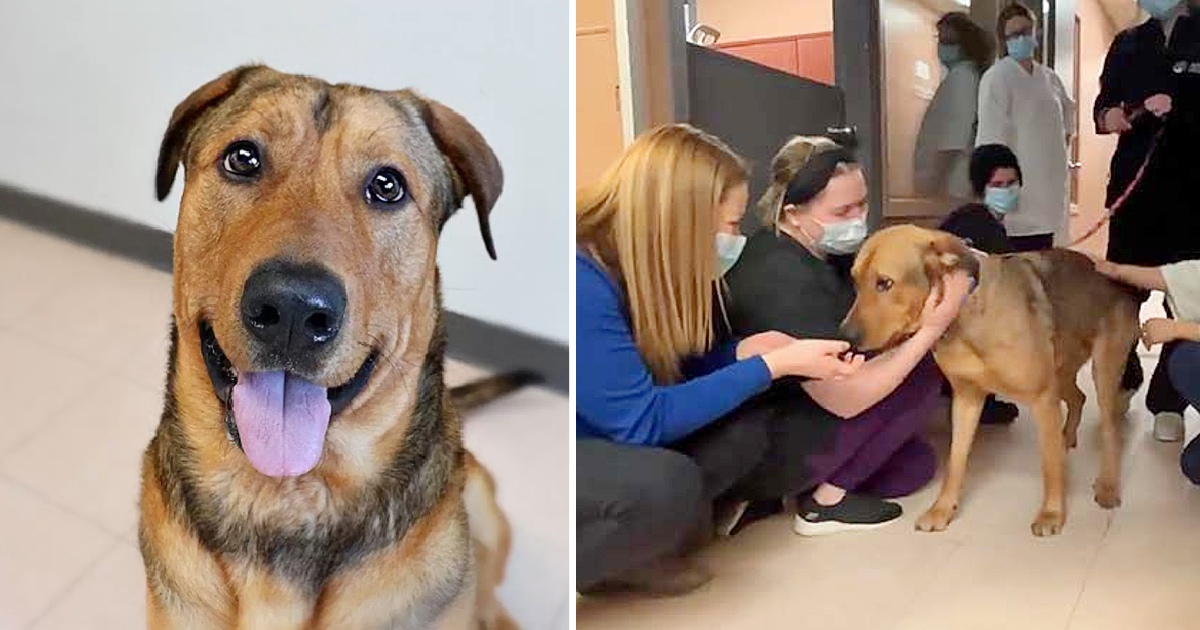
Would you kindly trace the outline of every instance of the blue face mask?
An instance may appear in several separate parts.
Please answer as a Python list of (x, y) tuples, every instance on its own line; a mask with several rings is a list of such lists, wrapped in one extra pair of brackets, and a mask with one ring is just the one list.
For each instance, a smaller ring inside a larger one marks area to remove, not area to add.
[(984, 203), (990, 210), (1000, 215), (1004, 215), (1015, 210), (1018, 204), (1020, 192), (1020, 185), (1014, 185), (1007, 187), (995, 187), (989, 186), (985, 188)]
[(1037, 42), (1032, 35), (1021, 35), (1006, 40), (1006, 45), (1008, 53), (1014, 60), (1021, 61), (1032, 59), (1037, 46)]
[(823, 229), (822, 237), (817, 241), (816, 246), (827, 254), (844, 255), (856, 253), (867, 236), (867, 227), (865, 219), (861, 217), (835, 223), (826, 224), (817, 222)]
[(747, 237), (739, 234), (730, 234), (721, 232), (716, 235), (716, 250), (718, 259), (719, 269), (722, 276), (726, 274), (735, 265), (741, 254), (747, 242)]
[(1182, 0), (1138, 0), (1138, 5), (1154, 18), (1160, 20), (1167, 17), (1178, 7)]
[(962, 60), (962, 55), (961, 48), (956, 44), (939, 44), (937, 53), (939, 61), (945, 66), (950, 67)]

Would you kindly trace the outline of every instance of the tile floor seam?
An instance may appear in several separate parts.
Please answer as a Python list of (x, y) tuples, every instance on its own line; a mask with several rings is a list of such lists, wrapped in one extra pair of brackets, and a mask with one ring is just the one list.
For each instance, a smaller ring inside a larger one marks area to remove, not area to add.
[[(1113, 526), (1120, 513), (1119, 508), (1109, 511), (1105, 523), (1104, 530), (1080, 583), (1079, 591), (1072, 605), (1064, 630), (1070, 630), (1072, 626), (1086, 590)], [(1127, 464), (1121, 468), (1123, 472), (1137, 469), (1137, 463), (1145, 452), (1145, 448), (1136, 448), (1130, 456)], [(1131, 427), (1127, 426), (1137, 419), (1132, 410), (1126, 413), (1126, 432)], [(1125, 449), (1129, 447), (1128, 443), (1134, 436), (1126, 434), (1120, 438), (1126, 441)], [(1122, 495), (1125, 491), (1127, 478), (1123, 478), (1121, 481)]]
[[(100, 387), (106, 379), (113, 379), (156, 396), (162, 404), (165, 393), (165, 373), (164, 377), (164, 385), (160, 387), (153, 387), (134, 378), (121, 369), (122, 374), (97, 376), (95, 381), (91, 381), (89, 385), (82, 387), (76, 395), (63, 401), (56, 410), (48, 414), (45, 422), (40, 427), (11, 446), (0, 451), (0, 465), (10, 456), (26, 446), (44, 431), (66, 420), (61, 416), (75, 404)], [(157, 421), (154, 426), (157, 430)]]
[(43, 619), (53, 612), (66, 596), (94, 571), (122, 544), (120, 540), (114, 540), (111, 545), (102, 552), (72, 580), (66, 584), (58, 593), (53, 596), (44, 609), (31, 619), (25, 628), (31, 630), (37, 626)]
[(0, 450), (0, 467), (11, 456), (21, 450), (48, 429), (65, 420), (63, 416), (75, 404), (98, 388), (105, 377), (97, 376), (95, 380), (89, 381), (88, 385), (81, 387), (74, 396), (69, 396), (56, 408), (51, 412), (47, 413), (45, 419), (39, 427), (8, 447)]
[(74, 360), (88, 364), (96, 368), (111, 372), (118, 371), (133, 358), (138, 349), (133, 345), (128, 343), (124, 355), (118, 354), (111, 364), (96, 365), (96, 360), (94, 354), (81, 352), (72, 344), (60, 343), (57, 337), (51, 336), (45, 336), (27, 329), (18, 328), (15, 332), (25, 335), (27, 339), (48, 346), (52, 349), (62, 353)]
[[(915, 613), (914, 609), (921, 596), (931, 587), (937, 578), (940, 572), (961, 549), (966, 546), (966, 542), (959, 540), (949, 540), (952, 547), (938, 565), (937, 569), (930, 572), (929, 578), (914, 593), (910, 600), (906, 603), (902, 612), (898, 617), (893, 627), (898, 628), (904, 627), (904, 622)], [(929, 535), (923, 533), (920, 535)]]
[(1088, 584), (1104, 547), (1104, 545), (1112, 528), (1113, 522), (1116, 516), (1114, 512), (1107, 515), (1104, 530), (1099, 542), (1097, 543), (1082, 580), (1080, 582), (1078, 592), (1073, 603), (1065, 624), (1062, 630), (1070, 630)]
[[(123, 539), (128, 532), (117, 533), (91, 516), (82, 513), (47, 496), (41, 491), (35, 488), (5, 472), (0, 469), (0, 479), (16, 486), (46, 504), (68, 513), (96, 528), (102, 533), (118, 540)], [(136, 503), (137, 496), (131, 496), (131, 502)]]
[[(22, 325), (23, 317), (14, 317), (12, 321), (8, 321), (7, 325), (14, 331), (24, 335), (29, 339), (43, 343), (68, 354), (73, 358), (83, 361), (93, 357), (77, 354), (76, 349), (69, 344), (57, 344), (58, 337), (54, 335), (44, 336), (41, 330), (26, 328)], [(87, 280), (76, 277), (70, 277), (61, 281), (61, 286), (38, 299), (34, 299), (28, 305), (27, 312), (32, 313), (65, 292), (70, 292), (78, 287), (85, 286)], [(114, 365), (124, 366), (132, 357), (137, 348), (131, 348), (128, 356), (124, 357), (120, 362), (115, 362)], [(164, 314), (164, 326), (170, 315), (169, 311)]]

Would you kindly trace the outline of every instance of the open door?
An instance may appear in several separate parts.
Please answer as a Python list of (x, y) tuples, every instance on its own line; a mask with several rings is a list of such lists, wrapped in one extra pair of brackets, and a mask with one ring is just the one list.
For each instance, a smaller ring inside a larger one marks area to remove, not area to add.
[[(792, 135), (829, 135), (842, 142), (852, 141), (866, 174), (870, 193), (868, 221), (876, 227), (882, 219), (883, 178), (881, 149), (882, 113), (879, 1), (857, 0), (625, 0), (630, 18), (631, 66), (637, 75), (632, 92), (636, 134), (663, 122), (687, 122), (721, 137), (750, 161), (752, 169), (751, 194), (755, 197), (765, 190), (771, 158), (781, 145)], [(700, 44), (688, 42), (688, 35), (700, 25), (722, 34), (715, 41), (705, 36)], [(768, 53), (746, 49), (766, 42), (775, 46)], [(720, 45), (742, 50), (719, 51)], [(829, 67), (832, 61), (833, 76), (830, 82)]]
[[(688, 44), (688, 86), (689, 122), (720, 137), (750, 162), (752, 168), (751, 199), (755, 201), (765, 190), (769, 180), (771, 159), (786, 139), (795, 135), (847, 135), (844, 97), (840, 89), (695, 44)], [(756, 217), (749, 211), (742, 227), (749, 229), (758, 225)]]

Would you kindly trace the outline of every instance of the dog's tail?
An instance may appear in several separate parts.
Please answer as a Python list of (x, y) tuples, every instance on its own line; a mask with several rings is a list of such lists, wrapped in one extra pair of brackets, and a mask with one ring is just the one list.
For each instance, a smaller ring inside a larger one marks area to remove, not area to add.
[(475, 409), (529, 385), (536, 384), (542, 381), (541, 376), (529, 370), (516, 370), (478, 379), (450, 389), (450, 395), (456, 410), (462, 413)]

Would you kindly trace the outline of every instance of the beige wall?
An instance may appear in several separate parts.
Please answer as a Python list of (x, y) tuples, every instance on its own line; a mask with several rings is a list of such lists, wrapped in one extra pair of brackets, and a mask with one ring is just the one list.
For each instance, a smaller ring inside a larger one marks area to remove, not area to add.
[(698, 22), (710, 25), (721, 31), (721, 42), (734, 42), (800, 34), (828, 32), (833, 31), (832, 0), (697, 0), (696, 13)]
[(576, 119), (577, 127), (576, 160), (577, 182), (580, 187), (592, 184), (620, 154), (623, 148), (623, 134), (619, 101), (619, 88), (614, 11), (612, 0), (579, 0), (577, 4), (576, 40), (577, 44), (576, 73)]
[[(1092, 107), (1098, 92), (1099, 78), (1108, 48), (1116, 32), (1099, 0), (1078, 0), (1077, 10), (1080, 21), (1080, 160), (1081, 164), (1078, 215), (1071, 218), (1072, 237), (1080, 236), (1094, 225), (1103, 215), (1109, 163), (1116, 145), (1116, 136), (1097, 136), (1091, 117)], [(1107, 230), (1103, 229), (1100, 233), (1080, 245), (1079, 249), (1103, 255), (1107, 241)]]

